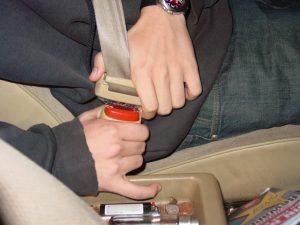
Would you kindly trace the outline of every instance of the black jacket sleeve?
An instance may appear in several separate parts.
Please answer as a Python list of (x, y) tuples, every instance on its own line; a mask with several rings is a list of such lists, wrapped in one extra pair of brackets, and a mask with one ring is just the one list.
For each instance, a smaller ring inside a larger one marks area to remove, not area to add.
[(78, 194), (83, 195), (91, 194), (95, 195), (98, 191), (98, 187), (93, 158), (92, 157), (85, 142), (84, 136), (81, 125), (77, 118), (74, 120), (60, 125), (51, 129), (50, 127), (42, 124), (33, 126), (26, 131), (9, 124), (0, 121), (0, 138), (9, 143), (28, 157), (46, 170), (50, 172)]
[[(82, 17), (80, 13), (75, 17), (73, 22), (69, 20), (69, 26), (65, 22), (61, 15), (53, 16), (53, 8), (47, 8), (47, 1), (3, 0), (0, 4), (0, 59), (0, 78), (19, 83), (47, 86), (60, 90), (62, 94), (69, 93), (65, 97), (79, 106), (94, 98), (93, 85), (88, 79), (88, 47), (82, 42), (89, 32), (84, 33), (80, 37), (76, 36), (72, 39), (67, 36), (85, 29), (81, 24), (78, 29), (73, 28), (73, 24)], [(34, 161), (57, 177), (77, 193), (82, 195), (97, 194), (98, 187), (93, 159), (85, 142), (85, 138), (79, 121), (76, 119), (70, 122), (62, 124), (52, 129), (45, 125), (38, 125), (31, 127), (27, 132), (12, 125), (0, 123), (0, 137), (18, 149)], [(67, 5), (67, 1), (55, 1), (57, 11), (63, 8), (71, 13), (72, 3)], [(68, 26), (68, 32), (64, 34), (58, 30)], [(87, 11), (86, 4), (76, 5), (82, 7), (81, 12)], [(61, 24), (54, 22), (61, 18)], [(52, 17), (54, 23), (48, 24)], [(83, 17), (82, 25), (86, 22)], [(36, 6), (40, 7), (38, 12)]]
[[(0, 41), (1, 45), (0, 52), (0, 76), (5, 79), (17, 82), (50, 86), (53, 95), (65, 105), (75, 116), (102, 103), (94, 97), (94, 85), (88, 79), (92, 53), (100, 50), (97, 38), (94, 15), (90, 0), (67, 0), (55, 1), (33, 0), (0, 0)], [(148, 141), (145, 159), (149, 161), (164, 157), (172, 153), (185, 137), (193, 123), (214, 82), (217, 78), (231, 35), (231, 16), (227, 0), (191, 0), (191, 9), (187, 21), (189, 32), (192, 39), (200, 72), (203, 89), (202, 95), (194, 101), (188, 102), (184, 108), (174, 111), (170, 116), (164, 117), (157, 116), (154, 120), (145, 122), (150, 128), (150, 140)], [(141, 1), (123, 0), (124, 10), (128, 29), (138, 18)]]
[[(52, 93), (77, 115), (86, 110), (98, 106), (102, 103), (94, 97), (94, 84), (87, 79), (90, 71), (91, 55), (93, 48), (99, 49), (91, 35), (96, 36), (92, 31), (95, 27), (91, 21), (93, 17), (90, 0), (68, 0), (54, 1), (32, 0), (2, 0), (0, 4), (0, 40), (1, 44), (0, 51), (0, 78), (6, 80), (18, 83), (46, 86), (52, 88)], [(6, 123), (0, 123), (0, 137), (18, 149), (34, 161), (57, 177), (78, 194), (83, 195), (97, 194), (98, 186), (93, 158), (88, 150), (83, 132), (78, 119), (74, 121), (62, 124), (52, 129), (45, 125), (37, 125), (26, 131)], [(139, 12), (139, 2), (126, 8), (127, 19), (132, 25)]]

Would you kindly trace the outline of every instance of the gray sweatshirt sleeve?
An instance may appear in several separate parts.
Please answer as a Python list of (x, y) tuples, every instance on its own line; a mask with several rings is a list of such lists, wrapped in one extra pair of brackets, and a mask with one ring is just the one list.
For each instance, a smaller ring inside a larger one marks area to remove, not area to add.
[(2, 122), (0, 122), (0, 138), (12, 145), (21, 152), (46, 170), (50, 172), (75, 192), (80, 195), (95, 195), (98, 191), (98, 186), (95, 169), (94, 161), (89, 151), (86, 143), (81, 125), (77, 118), (73, 120), (62, 124), (56, 127), (51, 128), (43, 124), (36, 125), (30, 128), (26, 131), (19, 128), (13, 125)]

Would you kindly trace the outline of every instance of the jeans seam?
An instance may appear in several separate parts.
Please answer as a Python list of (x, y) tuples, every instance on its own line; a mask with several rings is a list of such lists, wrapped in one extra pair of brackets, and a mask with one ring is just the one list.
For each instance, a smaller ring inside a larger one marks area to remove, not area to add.
[(210, 141), (212, 139), (199, 135), (193, 135), (193, 137), (201, 138), (207, 141)]
[(220, 97), (219, 84), (219, 80), (217, 80), (214, 86), (212, 91), (213, 93), (213, 106), (212, 119), (210, 136), (210, 140), (214, 140), (218, 137), (214, 135), (217, 135), (219, 130), (220, 114)]

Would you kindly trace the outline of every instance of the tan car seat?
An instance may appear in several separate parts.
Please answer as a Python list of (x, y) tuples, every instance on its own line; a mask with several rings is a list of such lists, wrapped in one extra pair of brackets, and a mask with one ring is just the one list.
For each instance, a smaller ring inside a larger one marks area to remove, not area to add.
[(82, 200), (60, 182), (48, 173), (0, 139), (0, 224), (7, 225), (64, 225), (68, 224), (77, 225), (103, 225), (105, 224), (95, 212)]
[[(257, 195), (268, 187), (274, 187), (300, 190), (300, 165), (299, 161), (300, 157), (300, 126), (292, 125), (273, 128), (265, 130), (259, 130), (254, 132), (196, 147), (177, 152), (167, 158), (147, 164), (145, 171), (141, 174), (164, 174), (205, 172), (214, 174), (219, 181), (225, 200), (232, 201), (251, 198)], [(0, 121), (7, 121), (21, 127), (26, 128), (34, 124), (43, 122), (52, 126), (68, 120), (72, 119), (72, 115), (55, 99), (54, 99), (47, 88), (38, 88), (15, 84), (4, 81), (0, 81), (0, 102), (1, 106)], [(4, 93), (11, 93), (9, 99), (5, 99)], [(22, 110), (19, 109), (22, 104)]]
[(48, 88), (27, 86), (25, 85), (7, 82), (7, 81), (0, 80), (0, 102), (1, 106), (0, 115), (0, 121), (7, 122), (16, 125), (21, 128), (26, 129), (35, 124), (44, 123), (52, 127), (64, 122), (68, 121), (73, 119), (74, 117), (63, 105), (52, 96)]

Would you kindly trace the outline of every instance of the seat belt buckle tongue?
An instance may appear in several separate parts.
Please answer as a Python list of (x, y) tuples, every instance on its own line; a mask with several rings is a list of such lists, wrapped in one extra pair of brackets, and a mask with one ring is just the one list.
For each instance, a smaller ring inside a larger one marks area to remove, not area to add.
[(96, 83), (95, 92), (96, 96), (97, 96), (105, 103), (113, 102), (115, 104), (121, 105), (125, 105), (129, 107), (138, 108), (142, 105), (140, 99), (137, 94), (133, 84), (131, 80), (129, 79), (122, 78), (109, 76), (107, 74), (103, 74), (105, 75)]

